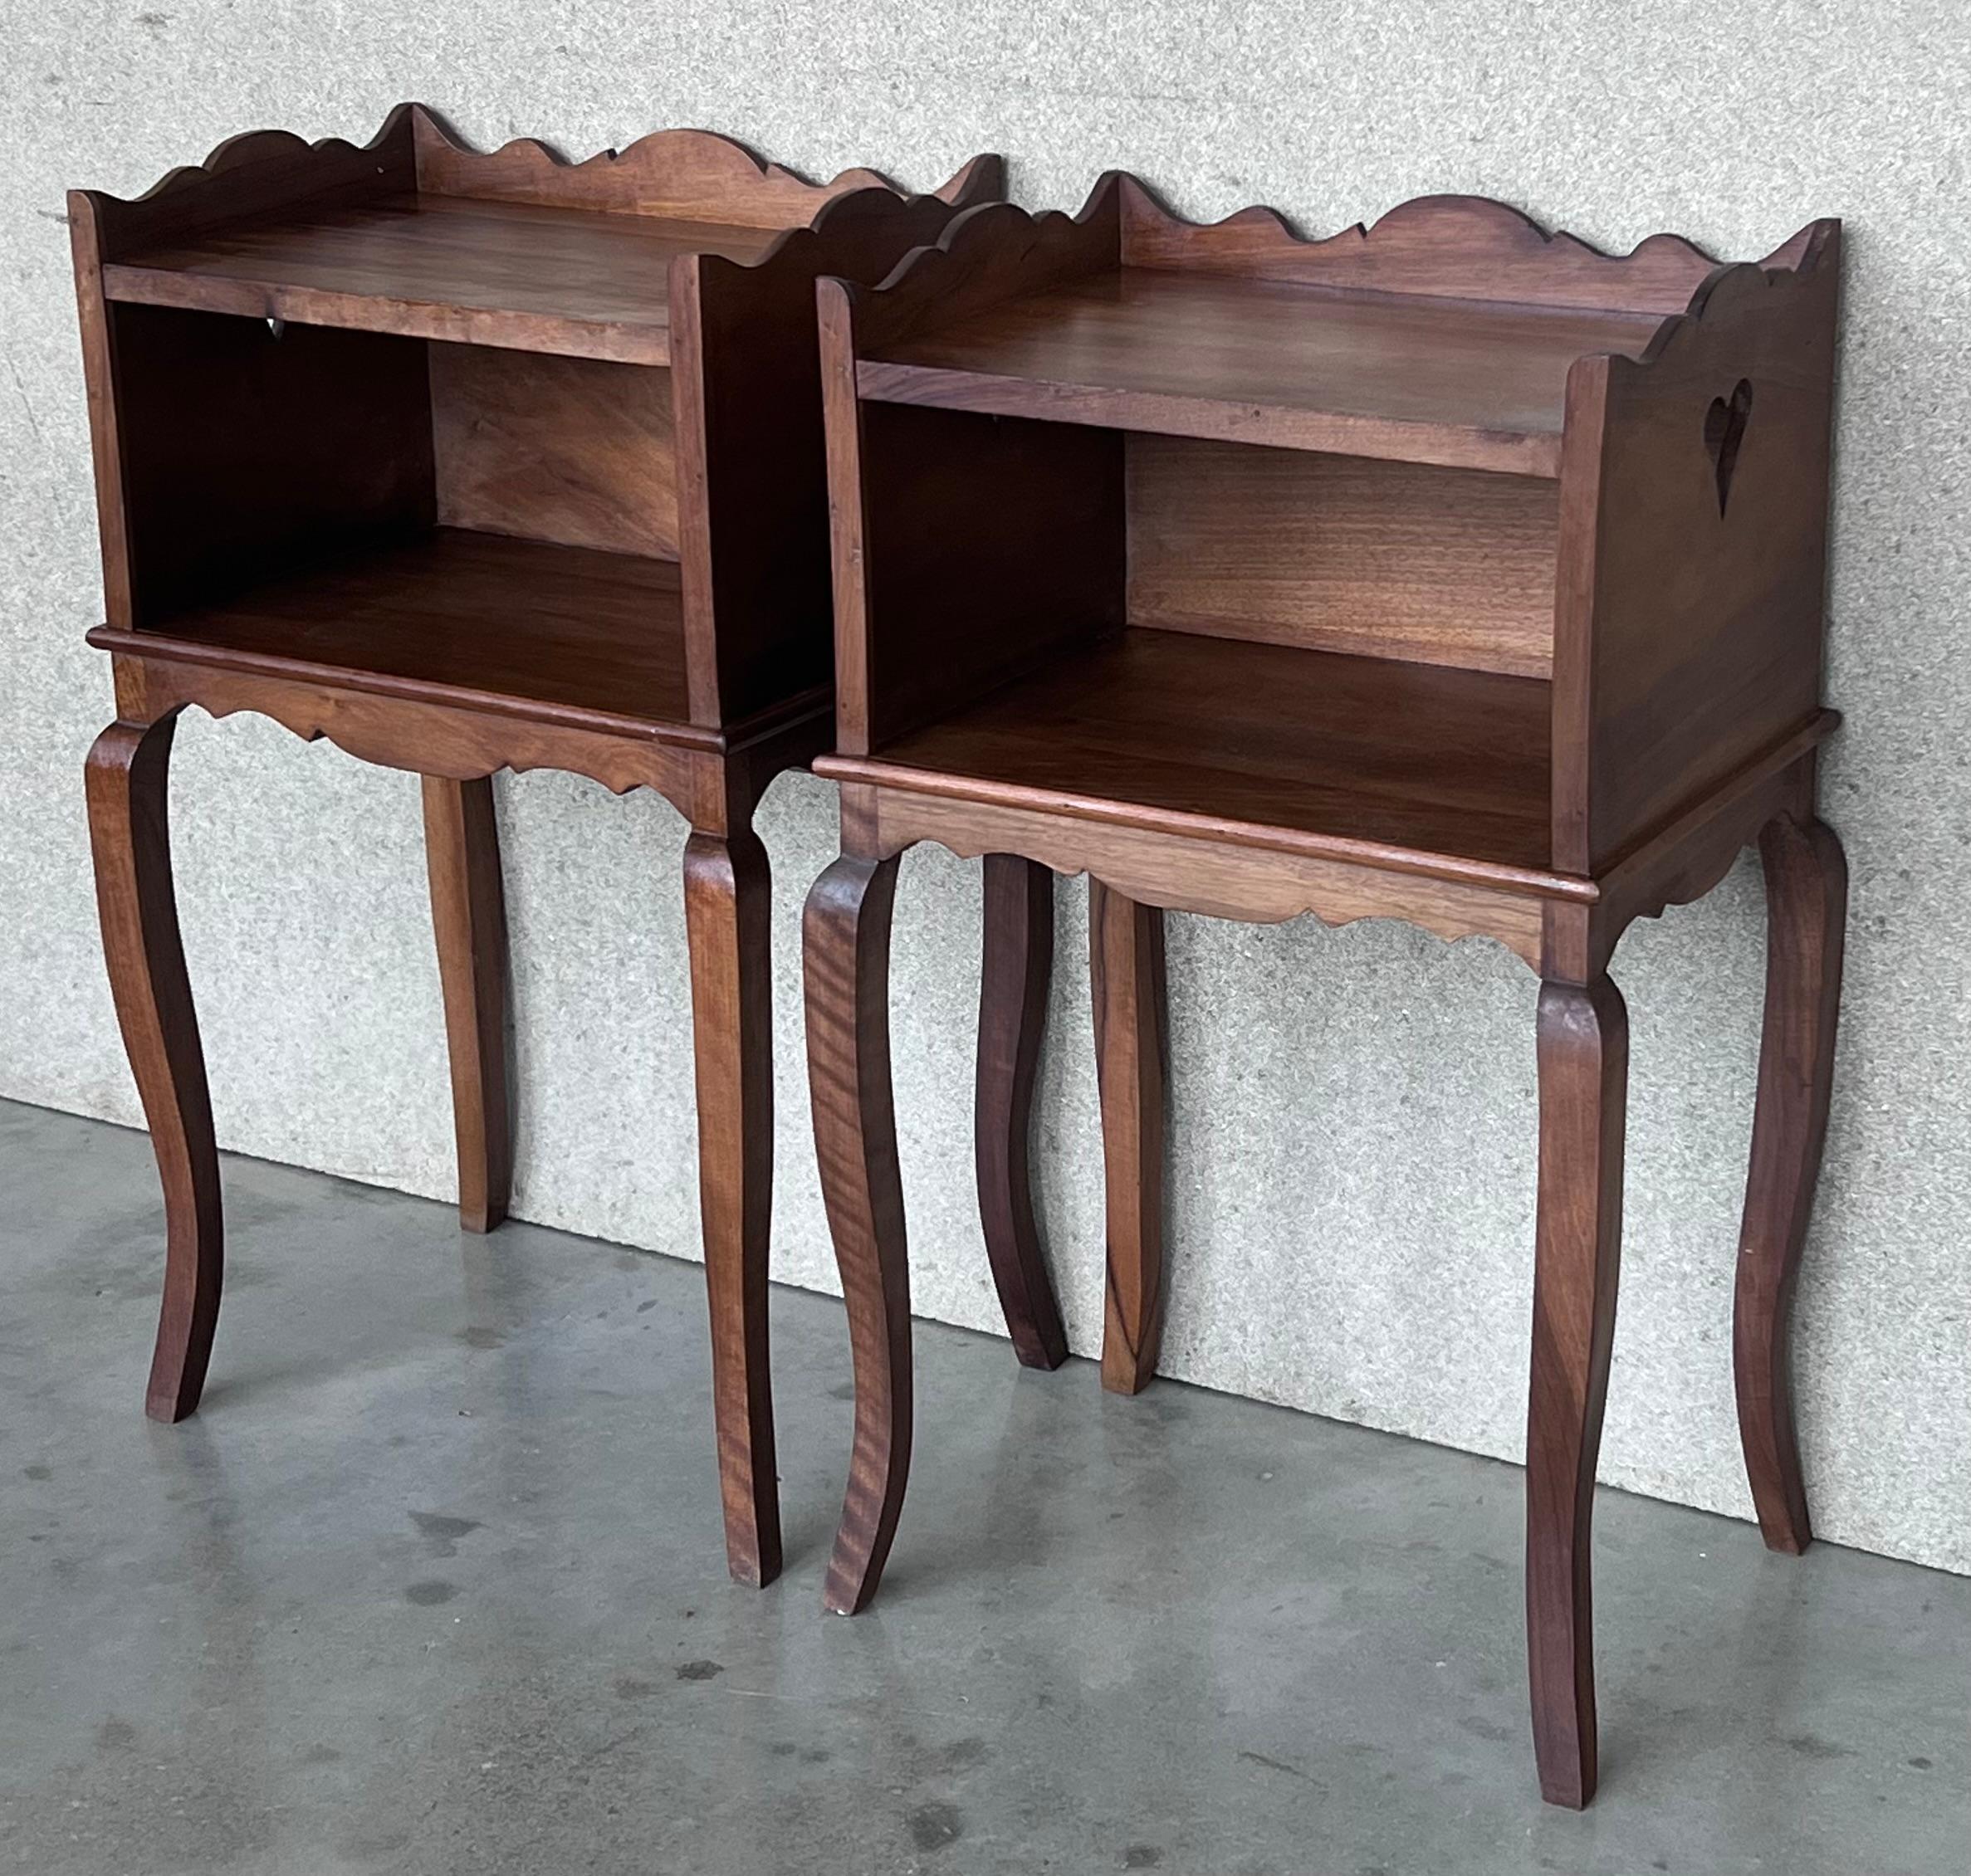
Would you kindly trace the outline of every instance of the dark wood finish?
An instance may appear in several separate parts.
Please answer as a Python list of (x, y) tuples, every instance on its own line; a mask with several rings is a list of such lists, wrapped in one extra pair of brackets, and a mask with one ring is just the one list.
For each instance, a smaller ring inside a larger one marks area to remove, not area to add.
[(1134, 1395), (1153, 1378), (1162, 1339), (1166, 1290), (1164, 1265), (1164, 1166), (1168, 1043), (1162, 912), (1132, 901), (1090, 876), (1088, 911), (1094, 1035), (1104, 1152), (1106, 1198), (1106, 1301), (1101, 1369), (1103, 1386), (1111, 1392)]
[[(675, 741), (686, 714), (686, 674), (678, 571), (675, 562), (454, 529), (434, 529), (395, 545), (339, 556), (262, 583), (224, 602), (183, 613), (134, 642), (146, 658), (196, 661), (199, 652), (223, 667), (311, 677), (380, 696), (461, 701), (544, 721), (589, 721), (620, 734), (657, 735)], [(105, 633), (97, 641), (122, 649), (125, 642)]]
[[(1839, 225), (1821, 223), (1797, 271), (1769, 274), (1750, 266), (1723, 271), (1699, 290), (1689, 315), (1667, 324), (1641, 361), (1583, 359), (1570, 374), (1570, 421), (1581, 429), (1563, 484), (1556, 652), (1554, 858), (1573, 871), (1594, 872), (1815, 711), (1821, 699), (1830, 430), (1838, 288)], [(1709, 431), (1711, 403), (1745, 382), (1757, 388), (1722, 512)]]
[(547, 358), (469, 345), (438, 344), (428, 348), (437, 520), (441, 525), (617, 553), (676, 559), (679, 539), (671, 373), (587, 359)]
[(1593, 1797), (1598, 1773), (1592, 1635), (1591, 1525), (1595, 1478), (1614, 1327), (1621, 1236), (1628, 1033), (1626, 1008), (1612, 982), (1604, 977), (1585, 987), (1547, 983), (1541, 989), (1538, 1015), (1540, 1154), (1527, 1458), (1526, 1598), (1534, 1744), (1543, 1795), (1548, 1802), (1578, 1809)]
[(1032, 1099), (1044, 1034), (1054, 951), (1054, 875), (1047, 867), (1011, 855), (988, 854), (983, 860), (984, 926), (975, 1116), (976, 1165), (981, 1221), (995, 1282), (1018, 1359), (1025, 1366), (1052, 1370), (1065, 1361), (1069, 1349), (1034, 1213), (1029, 1162)]
[(149, 724), (114, 722), (96, 739), (86, 765), (87, 800), (105, 955), (118, 1018), (148, 1124), (164, 1189), (167, 1230), (166, 1270), (158, 1335), (144, 1409), (151, 1419), (174, 1423), (195, 1411), (204, 1384), (220, 1302), (223, 1270), (223, 1227), (218, 1156), (204, 1064), (175, 911), (169, 833), (167, 779), (176, 718), (168, 715)]
[(1140, 434), (1127, 437), (1128, 617), (1134, 623), (1210, 635), (1545, 679), (1552, 677), (1558, 495), (1549, 481)]
[(832, 668), (826, 496), (814, 307), (818, 276), (877, 279), (1002, 180), (996, 157), (970, 163), (936, 197), (907, 198), (866, 169), (813, 184), (707, 132), (668, 132), (576, 164), (531, 141), (476, 153), (422, 106), (403, 105), (366, 148), (266, 132), (237, 139), (132, 203), (76, 191), (70, 203), (104, 555), (106, 622), (90, 638), (112, 654), (119, 715), (90, 772), (108, 954), (165, 1180), (170, 1240), (165, 1316), (150, 1410), (175, 1418), (196, 1403), (219, 1295), (219, 1210), (203, 1079), (172, 909), (163, 829), (164, 754), (174, 712), (254, 711), (359, 757), (423, 775), (434, 912), (451, 1044), (464, 1224), (490, 1229), (507, 1206), (511, 1146), (505, 1066), (503, 921), (491, 775), (548, 766), (664, 794), (692, 825), (685, 867), (701, 1125), (701, 1187), (728, 1560), (741, 1581), (770, 1581), (781, 1562), (765, 1331), (771, 1116), (767, 867), (751, 817), (771, 778), (825, 747)]
[(462, 1227), (480, 1234), (496, 1229), (509, 1214), (512, 1162), (511, 1096), (508, 1081), (507, 945), (503, 885), (492, 784), (489, 777), (462, 781), (428, 774), (422, 782), (428, 877), (451, 1067)]
[(772, 1181), (773, 1107), (770, 867), (765, 848), (748, 826), (722, 838), (697, 831), (687, 839), (684, 866), (698, 1111), (702, 1221), (711, 1317), (716, 1415), (729, 1564), (736, 1580), (762, 1585), (778, 1576), (781, 1559), (769, 1345), (768, 1266)]
[[(1252, 838), (1317, 851), (1364, 844), (1391, 847), (1474, 868), (1547, 870), (1549, 686), (1538, 680), (1131, 628), (884, 747), (874, 761), (886, 780), (911, 785), (897, 770), (976, 782), (1029, 799), (1044, 793), (1060, 812), (1101, 799), (1181, 821), (1249, 829)], [(831, 758), (829, 772), (846, 774), (849, 765)]]
[(858, 369), (864, 398), (1421, 463), (1550, 476), (1558, 474), (1568, 368), (1584, 353), (1641, 351), (1661, 322), (1652, 314), (1484, 306), (1420, 297), (1414, 301), (1323, 295), (1318, 317), (1309, 317), (1308, 287), (1143, 268), (1126, 269), (1014, 301), (887, 349)]
[(824, 1587), (824, 1604), (834, 1614), (853, 1614), (865, 1605), (878, 1582), (899, 1518), (913, 1433), (909, 1290), (900, 1170), (897, 1163), (888, 1037), (888, 952), (897, 862), (866, 860), (846, 853), (818, 878), (804, 909), (804, 962), (810, 1087), (824, 1201), (844, 1287), (850, 1326), (856, 1390), (854, 1444), (844, 1505)]
[(1734, 1318), (1734, 1371), (1744, 1452), (1760, 1528), (1769, 1549), (1798, 1555), (1812, 1540), (1811, 1527), (1794, 1424), (1788, 1344), (1791, 1300), (1817, 1184), (1829, 1110), (1846, 921), (1846, 866), (1839, 840), (1825, 823), (1783, 815), (1768, 823), (1760, 839), (1768, 901), (1767, 998), (1746, 1203), (1738, 1266)]
[[(1589, 1606), (1589, 1522), (1616, 1290), (1627, 1028), (1607, 965), (1628, 924), (1708, 892), (1762, 832), (1773, 885), (1773, 962), (1739, 1298), (1740, 1413), (1762, 1522), (1783, 1543), (1807, 1532), (1786, 1385), (1785, 1322), (1824, 1129), (1838, 981), (1839, 851), (1816, 818), (1817, 748), (1839, 721), (1819, 701), (1837, 223), (1814, 222), (1758, 266), (1724, 268), (1675, 237), (1607, 257), (1493, 203), (1431, 198), (1325, 240), (1304, 241), (1263, 208), (1194, 227), (1129, 178), (1109, 177), (1077, 217), (975, 208), (876, 289), (824, 281), (820, 293), (838, 622), (836, 751), (814, 765), (843, 785), (844, 881), (868, 879), (920, 840), (1089, 876), (1110, 1223), (1109, 1382), (1133, 1387), (1152, 1370), (1161, 1297), (1162, 910), (1246, 919), (1399, 917), (1449, 940), (1480, 935), (1507, 945), (1540, 976), (1541, 1197), (1528, 1449), (1528, 1610), (1534, 1733), (1544, 1795), (1585, 1804), (1597, 1775)], [(858, 1607), (873, 1593), (902, 1492), (893, 1377), (907, 1371), (904, 1220), (858, 1116), (887, 1110), (888, 1077), (873, 1044), (817, 1073), (816, 1130), (850, 1309), (876, 1341), (832, 1605)], [(840, 939), (809, 987), (811, 1035), (836, 1038), (876, 1019), (875, 960)]]

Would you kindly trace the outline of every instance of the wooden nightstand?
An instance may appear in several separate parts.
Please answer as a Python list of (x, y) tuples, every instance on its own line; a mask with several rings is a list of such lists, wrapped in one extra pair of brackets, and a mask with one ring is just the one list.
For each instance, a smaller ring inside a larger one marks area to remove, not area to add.
[(1263, 208), (1202, 227), (1172, 217), (1133, 178), (1106, 178), (1078, 217), (978, 208), (878, 290), (820, 284), (837, 615), (837, 751), (814, 765), (842, 784), (843, 849), (806, 906), (807, 1029), (820, 1165), (855, 1337), (855, 1452), (827, 1600), (852, 1612), (874, 1593), (904, 1497), (911, 1428), (908, 1285), (887, 1044), (887, 947), (898, 855), (924, 839), (987, 860), (1009, 895), (1026, 872), (1088, 872), (1110, 1224), (1106, 1382), (1133, 1390), (1153, 1368), (1162, 1303), (1162, 907), (1258, 921), (1386, 916), (1506, 944), (1539, 975), (1540, 1173), (1528, 1439), (1527, 1592), (1535, 1744), (1544, 1795), (1580, 1806), (1596, 1786), (1588, 1530), (1616, 1293), (1627, 1021), (1607, 965), (1628, 922), (1704, 894), (1753, 840), (1765, 857), (1771, 930), (1766, 1023), (1737, 1289), (1737, 1378), (1745, 1451), (1766, 1541), (1796, 1551), (1809, 1538), (1786, 1377), (1786, 1309), (1821, 1155), (1833, 1051), (1846, 892), (1841, 849), (1816, 814), (1816, 750), (1837, 721), (1822, 704), (1822, 618), (1839, 224), (1816, 222), (1762, 265), (1722, 267), (1670, 236), (1612, 259), (1492, 202), (1427, 198), (1324, 241), (1303, 242)]
[(221, 1297), (222, 1217), (211, 1107), (174, 905), (165, 805), (169, 756), (178, 712), (254, 711), (370, 761), (421, 774), (455, 1097), (462, 1223), (485, 1230), (505, 1216), (509, 1175), (504, 913), (490, 779), (501, 769), (555, 768), (665, 795), (691, 823), (685, 866), (701, 1141), (701, 1188), (728, 1556), (736, 1577), (765, 1582), (781, 1564), (767, 1355), (766, 1271), (772, 1141), (767, 860), (751, 817), (769, 780), (831, 742), (828, 546), (812, 284), (821, 273), (873, 279), (943, 228), (955, 207), (998, 193), (1001, 163), (980, 157), (936, 197), (905, 198), (868, 170), (814, 186), (715, 134), (673, 130), (572, 165), (528, 140), (475, 154), (421, 106), (403, 105), (365, 149), (267, 131), (238, 139), (131, 203), (81, 191), (70, 198), (103, 540), (107, 623), (90, 638), (113, 655), (118, 714), (89, 757), (88, 790), (107, 964), (166, 1191), (169, 1263), (147, 1410), (173, 1421), (197, 1407)]

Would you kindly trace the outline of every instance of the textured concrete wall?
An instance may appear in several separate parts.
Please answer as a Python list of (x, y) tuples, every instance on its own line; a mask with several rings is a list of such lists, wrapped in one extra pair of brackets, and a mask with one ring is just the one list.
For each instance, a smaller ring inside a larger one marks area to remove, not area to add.
[[(1971, 788), (1966, 437), (1971, 434), (1971, 42), (1957, 7), (1709, 1), (1636, 9), (1481, 3), (1088, 7), (560, 5), (521, 0), (325, 5), (47, 0), (0, 25), (0, 119), (8, 128), (0, 273), (0, 1092), (129, 1121), (138, 1118), (95, 955), (78, 769), (110, 702), (105, 662), (81, 642), (100, 603), (61, 191), (79, 183), (128, 194), (245, 127), (366, 134), (399, 97), (428, 98), (481, 142), (539, 133), (580, 155), (673, 122), (721, 126), (812, 172), (866, 160), (927, 185), (975, 148), (1005, 150), (1023, 201), (1075, 204), (1103, 166), (1137, 168), (1194, 214), (1269, 199), (1319, 232), (1437, 189), (1496, 193), (1606, 247), (1671, 227), (1732, 256), (1763, 252), (1814, 213), (1843, 214), (1851, 232), (1832, 597), (1832, 692), (1849, 724), (1828, 765), (1828, 809), (1854, 862), (1850, 970), (1828, 1165), (1800, 1299), (1797, 1371), (1817, 1524), (1836, 1540), (1971, 1571), (1971, 1336), (1967, 1333)], [(1173, 919), (1173, 1274), (1168, 1373), (1489, 1453), (1519, 1452), (1533, 1198), (1533, 980), (1504, 952), (1379, 925), (1257, 929)], [(416, 784), (248, 719), (184, 728), (175, 790), (181, 903), (225, 1144), (393, 1186), (443, 1194), (452, 1178), (440, 1014), (423, 894)], [(520, 1018), (522, 1215), (684, 1255), (694, 1254), (693, 1142), (677, 819), (666, 806), (550, 775), (503, 782)], [(1709, 901), (1636, 931), (1616, 961), (1635, 1023), (1628, 1239), (1603, 1477), (1625, 1487), (1744, 1515), (1729, 1372), (1729, 1290), (1762, 983), (1757, 870), (1744, 865)], [(897, 1064), (918, 1307), (985, 1328), (996, 1316), (970, 1192), (969, 1058), (977, 956), (976, 868), (926, 852), (906, 866), (896, 937)], [(1099, 1335), (1101, 1217), (1080, 886), (1062, 892), (1059, 971), (1036, 1140), (1045, 1224), (1078, 1349)], [(778, 876), (780, 1134), (775, 1274), (814, 1288), (834, 1285), (807, 1133), (794, 942), (799, 897), (831, 851), (831, 791), (797, 778), (776, 785), (763, 817)]]

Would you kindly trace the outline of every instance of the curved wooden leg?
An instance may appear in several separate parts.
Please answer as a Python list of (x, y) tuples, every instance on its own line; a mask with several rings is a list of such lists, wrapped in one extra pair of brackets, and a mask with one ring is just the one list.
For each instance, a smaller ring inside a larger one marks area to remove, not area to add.
[(150, 1132), (164, 1191), (167, 1225), (167, 1259), (160, 1322), (144, 1405), (151, 1419), (174, 1423), (194, 1412), (203, 1390), (219, 1308), (223, 1273), (223, 1219), (218, 1159), (205, 1069), (178, 924), (171, 873), (167, 799), (174, 716), (146, 725), (118, 721), (100, 734), (86, 759), (86, 793), (104, 952), (121, 1031)]
[(483, 1234), (497, 1227), (507, 1216), (511, 1179), (511, 1124), (507, 1072), (507, 941), (497, 826), (491, 778), (464, 781), (428, 775), (422, 779), (429, 887), (448, 1035), (454, 1111), (461, 1225), (467, 1231)]
[(715, 1409), (729, 1567), (736, 1580), (764, 1585), (780, 1574), (782, 1559), (769, 1358), (768, 1262), (772, 1184), (773, 1106), (769, 862), (757, 836), (748, 828), (724, 838), (694, 831), (687, 843), (684, 868), (692, 999), (700, 1151), (701, 1211), (712, 1331)]
[(1540, 1127), (1538, 1224), (1528, 1444), (1526, 1595), (1533, 1736), (1542, 1793), (1547, 1802), (1580, 1809), (1593, 1796), (1598, 1773), (1592, 1635), (1591, 1518), (1616, 1307), (1620, 1241), (1628, 1038), (1626, 1012), (1617, 989), (1605, 976), (1585, 989), (1550, 982), (1541, 988), (1538, 1033)]
[(1162, 1329), (1164, 1300), (1164, 1115), (1167, 1056), (1167, 1026), (1162, 913), (1110, 889), (1090, 876), (1089, 923), (1096, 1052), (1104, 1151), (1107, 1229), (1107, 1294), (1102, 1361), (1102, 1385), (1109, 1391), (1132, 1395), (1142, 1390), (1155, 1373)]
[(1053, 955), (1053, 872), (1044, 867), (1012, 855), (989, 854), (984, 859), (984, 938), (976, 1102), (976, 1157), (981, 1214), (994, 1279), (1018, 1359), (1025, 1366), (1058, 1368), (1068, 1353), (1066, 1336), (1041, 1248), (1032, 1204), (1029, 1152), (1032, 1096), (1044, 1033)]
[(1768, 824), (1760, 838), (1769, 909), (1766, 1003), (1748, 1178), (1737, 1273), (1734, 1321), (1734, 1369), (1742, 1444), (1762, 1535), (1773, 1550), (1798, 1554), (1812, 1537), (1792, 1414), (1788, 1346), (1791, 1298), (1810, 1216), (1828, 1116), (1843, 954), (1846, 894), (1846, 859), (1834, 832), (1817, 820), (1782, 817)]
[(911, 1335), (905, 1224), (896, 1145), (888, 1022), (888, 949), (898, 859), (878, 862), (844, 854), (819, 877), (806, 901), (804, 924), (807, 1044), (816, 1145), (823, 1194), (849, 1311), (855, 1376), (855, 1432), (849, 1480), (824, 1592), (825, 1606), (837, 1614), (858, 1613), (875, 1594), (893, 1539), (907, 1485), (912, 1424)]

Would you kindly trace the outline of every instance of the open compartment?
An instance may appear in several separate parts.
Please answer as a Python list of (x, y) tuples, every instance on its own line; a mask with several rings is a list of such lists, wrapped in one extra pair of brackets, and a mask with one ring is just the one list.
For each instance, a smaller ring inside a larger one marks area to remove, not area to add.
[(422, 106), (402, 106), (364, 148), (267, 132), (237, 139), (134, 203), (80, 192), (71, 200), (104, 527), (108, 649), (440, 701), (688, 743), (825, 708), (830, 674), (825, 504), (813, 322), (813, 279), (825, 267), (875, 278), (1000, 176), (997, 159), (977, 159), (934, 197), (906, 198), (860, 169), (814, 185), (708, 133), (667, 132), (575, 164), (528, 140), (485, 154), (461, 147)]
[[(824, 286), (824, 364), (838, 464), (838, 634), (844, 698), (834, 775), (1303, 848), (1403, 851), (1403, 863), (1587, 875), (1817, 717), (1825, 514), (1798, 499), (1825, 465), (1836, 228), (1816, 223), (1760, 266), (1723, 269), (1675, 237), (1610, 258), (1490, 203), (1431, 198), (1324, 241), (1303, 241), (1264, 209), (1198, 227), (1170, 215), (1132, 178), (1107, 178), (1077, 217), (981, 208), (874, 291)], [(1015, 465), (997, 468), (981, 423), (1025, 437)], [(1757, 453), (1745, 426), (1747, 371), (1758, 380)], [(963, 491), (928, 508), (926, 485)]]

